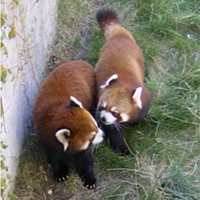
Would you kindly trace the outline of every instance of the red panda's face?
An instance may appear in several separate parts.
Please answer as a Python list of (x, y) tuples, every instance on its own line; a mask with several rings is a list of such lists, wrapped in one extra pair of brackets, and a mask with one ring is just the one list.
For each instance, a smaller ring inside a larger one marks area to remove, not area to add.
[(101, 88), (103, 89), (99, 98), (98, 107), (97, 107), (99, 114), (100, 119), (104, 124), (109, 125), (113, 124), (118, 123), (126, 122), (134, 120), (138, 115), (142, 107), (141, 96), (142, 91), (142, 87), (138, 87), (136, 90), (132, 90), (126, 87), (128, 86), (121, 84), (114, 84), (109, 83), (112, 81), (113, 83), (113, 77), (118, 78), (113, 75), (108, 80)]
[(103, 140), (103, 131), (98, 127), (96, 122), (92, 116), (87, 110), (82, 107), (76, 106), (78, 107), (68, 108), (63, 113), (62, 110), (59, 117), (61, 118), (61, 115), (64, 115), (62, 126), (63, 128), (59, 129), (55, 134), (55, 135), (57, 139), (63, 146), (65, 152), (68, 148), (74, 151), (80, 151), (85, 150), (91, 145), (100, 144)]
[(97, 110), (98, 109), (100, 119), (104, 124), (109, 125), (113, 124), (116, 122), (125, 122), (129, 121), (130, 118), (129, 113), (130, 113), (132, 109), (131, 100), (131, 96), (130, 98), (126, 95), (118, 91), (119, 92), (118, 94), (116, 90), (112, 90), (106, 89), (107, 90), (103, 93), (102, 94), (99, 100), (98, 106)]

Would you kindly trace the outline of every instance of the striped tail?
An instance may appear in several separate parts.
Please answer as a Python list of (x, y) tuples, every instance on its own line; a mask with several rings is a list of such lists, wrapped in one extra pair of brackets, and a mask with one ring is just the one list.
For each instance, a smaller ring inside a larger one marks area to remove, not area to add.
[(117, 14), (114, 10), (108, 9), (102, 9), (98, 11), (96, 15), (96, 19), (103, 34), (105, 33), (106, 29), (109, 25), (118, 24), (119, 24), (119, 19)]

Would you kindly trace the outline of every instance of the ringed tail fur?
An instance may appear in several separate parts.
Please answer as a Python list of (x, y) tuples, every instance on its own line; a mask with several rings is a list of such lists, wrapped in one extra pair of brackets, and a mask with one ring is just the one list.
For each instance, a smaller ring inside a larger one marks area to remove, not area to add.
[(105, 33), (106, 29), (109, 25), (118, 24), (119, 24), (119, 18), (117, 14), (114, 10), (108, 9), (101, 9), (97, 12), (96, 17), (96, 19), (103, 34)]
[(118, 15), (117, 14), (114, 10), (108, 9), (101, 9), (97, 12), (96, 17), (96, 19), (98, 23), (101, 30), (101, 32), (104, 36), (107, 42), (112, 36), (116, 35), (123, 35), (130, 38), (131, 39), (135, 42), (135, 41), (131, 33), (121, 26)]

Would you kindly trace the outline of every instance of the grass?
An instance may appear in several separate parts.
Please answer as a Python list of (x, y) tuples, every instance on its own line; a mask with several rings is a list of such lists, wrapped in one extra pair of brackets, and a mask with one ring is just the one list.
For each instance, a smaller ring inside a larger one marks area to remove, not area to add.
[[(117, 9), (121, 18), (121, 22), (134, 36), (143, 51), (146, 65), (146, 86), (152, 92), (153, 100), (148, 117), (138, 125), (127, 130), (127, 144), (132, 152), (131, 156), (124, 157), (116, 154), (104, 143), (95, 151), (95, 168), (98, 180), (98, 186), (93, 192), (83, 189), (82, 184), (76, 173), (72, 172), (68, 181), (64, 183), (58, 184), (53, 181), (51, 171), (47, 165), (43, 151), (33, 133), (25, 141), (17, 177), (15, 191), (17, 198), (23, 200), (42, 199), (73, 199), (82, 200), (87, 199), (94, 200), (169, 200), (173, 199), (190, 200), (200, 200), (200, 90), (200, 18), (199, 1), (195, 0), (137, 0), (119, 0), (115, 1), (93, 0), (74, 1), (70, 0), (60, 0), (58, 7), (58, 14), (57, 33), (53, 47), (53, 54), (67, 60), (80, 59), (86, 60), (94, 66), (98, 59), (99, 51), (104, 42), (95, 20), (95, 12), (102, 7), (107, 7)], [(48, 69), (52, 70), (53, 66), (49, 65)]]

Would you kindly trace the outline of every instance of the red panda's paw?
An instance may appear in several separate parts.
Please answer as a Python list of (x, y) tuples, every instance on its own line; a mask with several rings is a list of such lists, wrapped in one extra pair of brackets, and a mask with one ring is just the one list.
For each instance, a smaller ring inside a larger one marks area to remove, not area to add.
[(62, 174), (61, 176), (61, 173), (59, 177), (58, 174), (55, 178), (57, 182), (62, 182), (67, 180), (68, 179), (68, 175), (66, 174)]
[(96, 186), (96, 179), (94, 178), (90, 178), (92, 179), (88, 179), (83, 183), (85, 184), (83, 184), (85, 188), (90, 189), (90, 190), (95, 188)]

